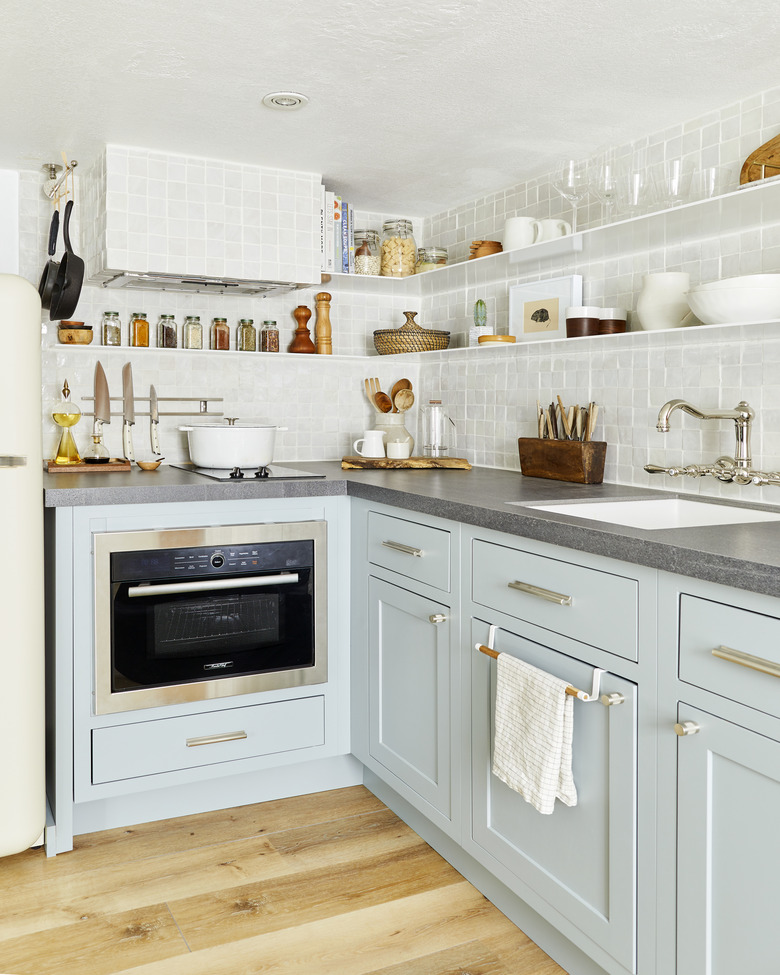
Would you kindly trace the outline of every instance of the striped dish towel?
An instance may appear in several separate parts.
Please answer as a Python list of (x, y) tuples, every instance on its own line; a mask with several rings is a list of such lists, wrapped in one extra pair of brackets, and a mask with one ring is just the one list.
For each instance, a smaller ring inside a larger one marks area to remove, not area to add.
[(569, 806), (577, 805), (577, 793), (572, 774), (573, 698), (565, 693), (566, 682), (506, 653), (500, 653), (497, 659), (497, 682), (493, 760), (492, 771), (498, 778), (521, 795), (541, 813), (552, 814), (556, 798)]

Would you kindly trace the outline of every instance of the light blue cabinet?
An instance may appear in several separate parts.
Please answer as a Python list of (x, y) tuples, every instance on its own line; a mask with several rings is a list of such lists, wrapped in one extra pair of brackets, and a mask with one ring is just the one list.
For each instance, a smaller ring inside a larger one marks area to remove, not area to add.
[(451, 702), (450, 606), (373, 577), (369, 581), (369, 755), (448, 821), (451, 817)]
[[(574, 702), (573, 773), (578, 795), (577, 806), (569, 807), (557, 801), (553, 813), (544, 816), (491, 772), (495, 696), (496, 664), (489, 657), (475, 652), (472, 661), (472, 732), (473, 842), (490, 857), (476, 854), (492, 871), (529, 904), (612, 971), (636, 971), (637, 755), (637, 689), (633, 683), (607, 673), (601, 690), (614, 704)], [(594, 664), (560, 652), (524, 636), (517, 630), (501, 629), (496, 636), (496, 649), (519, 658), (578, 687), (590, 690)], [(485, 643), (488, 627), (480, 620), (472, 620), (472, 641)]]
[(678, 717), (692, 733), (678, 739), (677, 925), (677, 975), (732, 975), (741, 971), (753, 975), (775, 975), (780, 969), (780, 928), (778, 924), (778, 881), (780, 865), (780, 742), (681, 702)]

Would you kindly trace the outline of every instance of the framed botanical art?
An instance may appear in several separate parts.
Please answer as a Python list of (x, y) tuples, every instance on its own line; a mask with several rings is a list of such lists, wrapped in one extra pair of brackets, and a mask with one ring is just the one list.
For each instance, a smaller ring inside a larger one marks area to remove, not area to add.
[(582, 305), (582, 275), (572, 275), (513, 286), (509, 290), (509, 334), (515, 336), (517, 341), (534, 341), (566, 337), (565, 310), (570, 307)]

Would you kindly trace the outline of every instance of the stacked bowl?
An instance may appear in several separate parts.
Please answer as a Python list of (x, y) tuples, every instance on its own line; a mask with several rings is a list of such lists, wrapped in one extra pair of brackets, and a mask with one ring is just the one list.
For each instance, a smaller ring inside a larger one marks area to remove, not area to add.
[(699, 285), (689, 290), (686, 296), (692, 313), (704, 324), (720, 324), (744, 322), (761, 322), (780, 319), (780, 273), (767, 273), (728, 278)]

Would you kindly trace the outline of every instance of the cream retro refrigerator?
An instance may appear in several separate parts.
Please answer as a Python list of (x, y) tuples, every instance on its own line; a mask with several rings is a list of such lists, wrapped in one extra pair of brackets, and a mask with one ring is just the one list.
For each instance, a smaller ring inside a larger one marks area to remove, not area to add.
[(19, 852), (34, 844), (46, 824), (45, 780), (43, 532), (43, 504), (40, 331), (42, 306), (36, 290), (28, 281), (14, 274), (0, 274), (0, 350), (2, 402), (0, 425), (0, 857)]

